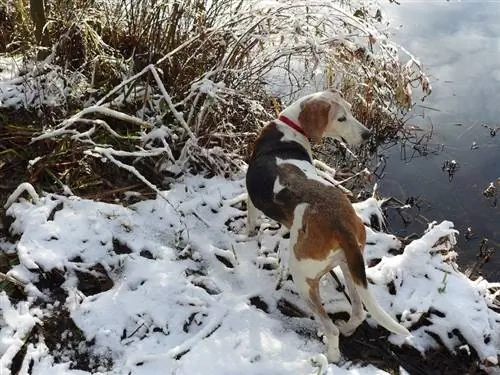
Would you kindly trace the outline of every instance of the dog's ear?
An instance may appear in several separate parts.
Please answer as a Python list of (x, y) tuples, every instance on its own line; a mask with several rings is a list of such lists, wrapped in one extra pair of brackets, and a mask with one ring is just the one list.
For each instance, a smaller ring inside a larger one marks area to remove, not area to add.
[(325, 131), (329, 121), (330, 111), (334, 117), (339, 109), (339, 104), (319, 99), (311, 99), (301, 104), (301, 111), (298, 117), (300, 124), (308, 138), (315, 142), (320, 141)]

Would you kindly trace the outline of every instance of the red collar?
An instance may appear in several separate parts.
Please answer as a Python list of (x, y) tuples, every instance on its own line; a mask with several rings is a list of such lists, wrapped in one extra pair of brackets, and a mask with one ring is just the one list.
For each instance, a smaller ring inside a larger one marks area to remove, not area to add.
[(282, 121), (284, 123), (297, 131), (308, 138), (303, 128), (299, 127), (301, 126), (299, 125), (287, 117), (283, 115), (278, 116), (278, 120)]

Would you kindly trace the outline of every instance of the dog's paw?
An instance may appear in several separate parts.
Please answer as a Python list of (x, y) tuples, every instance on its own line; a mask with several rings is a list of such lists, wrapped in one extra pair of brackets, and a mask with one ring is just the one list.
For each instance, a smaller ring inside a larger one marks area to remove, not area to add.
[(328, 346), (327, 353), (326, 355), (329, 362), (332, 363), (336, 363), (340, 361), (341, 357), (340, 351), (338, 347), (336, 348), (332, 346)]
[(363, 320), (357, 320), (359, 319), (354, 320), (350, 319), (348, 322), (342, 321), (340, 321), (336, 322), (336, 326), (337, 326), (341, 334), (346, 337), (351, 336), (356, 330)]
[(258, 232), (257, 228), (253, 227), (247, 227), (246, 232), (247, 237), (255, 237), (258, 233)]
[(346, 337), (350, 336), (356, 331), (357, 327), (346, 323), (340, 324), (341, 323), (337, 324), (337, 325), (341, 334)]

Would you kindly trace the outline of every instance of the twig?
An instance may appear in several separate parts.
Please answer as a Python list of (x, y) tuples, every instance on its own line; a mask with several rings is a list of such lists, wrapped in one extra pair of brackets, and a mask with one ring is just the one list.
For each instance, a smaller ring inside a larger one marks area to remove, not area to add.
[(333, 269), (329, 271), (331, 275), (337, 284), (337, 290), (341, 290), (349, 303), (351, 304), (351, 300), (348, 294), (347, 294), (345, 286), (343, 285)]
[(17, 279), (2, 272), (0, 272), (0, 279), (3, 280), (4, 280), (13, 284), (20, 288), (24, 288), (27, 284), (18, 280)]
[[(93, 151), (105, 157), (117, 166), (126, 170), (138, 178), (143, 183), (154, 191), (162, 198), (173, 208), (177, 211), (176, 209), (163, 193), (156, 185), (152, 183), (141, 174), (137, 169), (132, 166), (125, 164), (113, 157), (114, 153), (122, 154), (125, 152), (118, 152), (108, 148), (96, 147), (91, 151)], [(91, 153), (88, 153), (92, 156), (96, 156)]]
[(108, 98), (109, 98), (121, 89), (121, 88), (134, 81), (149, 71), (149, 66), (147, 66), (144, 68), (138, 73), (121, 82), (120, 84), (116, 86), (99, 100), (99, 101), (96, 102), (95, 106), (99, 106), (103, 105)]
[(136, 184), (132, 185), (105, 191), (88, 195), (84, 195), (81, 197), (88, 199), (101, 199), (106, 196), (112, 195), (116, 193), (119, 193), (129, 191), (133, 189), (139, 188), (140, 186), (144, 186), (141, 184)]
[[(136, 117), (117, 111), (101, 106), (93, 106), (85, 108), (70, 118), (64, 121), (59, 125), (58, 129), (51, 131), (46, 132), (36, 137), (31, 140), (30, 144), (38, 141), (63, 135), (68, 133), (67, 127), (75, 122), (85, 115), (92, 113), (98, 113), (112, 117), (119, 120), (126, 121), (133, 124), (143, 127), (147, 128), (151, 128), (150, 124)], [(116, 133), (108, 126), (107, 128), (113, 133)]]
[(222, 312), (221, 312), (208, 323), (197, 334), (191, 338), (176, 346), (168, 351), (168, 355), (172, 358), (177, 359), (188, 352), (199, 342), (213, 334), (221, 326), (223, 318), (228, 314), (226, 309)]
[(36, 191), (33, 186), (29, 183), (28, 182), (24, 182), (19, 185), (16, 189), (8, 198), (4, 206), (4, 209), (7, 210), (19, 197), (23, 192), (27, 192), (31, 197), (36, 204), (39, 200), (39, 197)]
[(316, 171), (318, 175), (319, 176), (323, 178), (334, 186), (340, 189), (345, 193), (351, 196), (352, 196), (352, 192), (348, 189), (341, 185), (341, 183), (335, 180), (327, 173), (323, 171), (319, 170)]
[(155, 67), (151, 64), (149, 68), (158, 85), (163, 96), (174, 116), (181, 125), (186, 131), (189, 137), (193, 140), (197, 139), (196, 138), (181, 114), (177, 111), (159, 76), (157, 71)]
[[(404, 208), (410, 208), (413, 206), (404, 203), (398, 199), (394, 197), (389, 197), (384, 200), (384, 203), (391, 201), (393, 201), (399, 204), (401, 206), (399, 207), (393, 207), (399, 210), (403, 209)], [(423, 224), (429, 224), (431, 221), (427, 218), (421, 214), (417, 213), (415, 216), (421, 219)]]

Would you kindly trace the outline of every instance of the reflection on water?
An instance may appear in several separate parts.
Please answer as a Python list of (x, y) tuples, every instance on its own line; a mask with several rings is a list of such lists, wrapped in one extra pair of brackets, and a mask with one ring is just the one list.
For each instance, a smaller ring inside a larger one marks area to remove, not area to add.
[[(484, 269), (490, 279), (500, 280), (500, 201), (496, 208), (491, 200), (487, 200), (482, 193), (489, 183), (500, 177), (500, 127), (493, 137), (492, 130), (500, 126), (500, 22), (500, 3), (471, 1), (456, 2), (434, 1), (412, 1), (398, 5), (388, 5), (385, 10), (392, 23), (393, 39), (402, 44), (422, 61), (433, 82), (433, 94), (423, 104), (438, 110), (429, 109), (422, 106), (416, 108), (414, 118), (409, 121), (433, 130), (434, 135), (428, 148), (396, 145), (383, 151), (388, 162), (380, 186), (381, 194), (394, 196), (404, 200), (409, 197), (416, 198), (420, 208), (420, 214), (431, 220), (451, 220), (460, 231), (459, 252), (461, 265), (474, 262), (481, 238), (486, 237), (496, 245), (497, 253)], [(415, 220), (405, 228), (399, 214), (393, 213), (392, 230), (399, 230), (401, 234), (420, 233), (425, 226)], [(458, 164), (450, 182), (449, 173), (442, 163), (454, 161)], [(469, 227), (478, 235), (471, 240), (466, 240), (464, 235)]]

